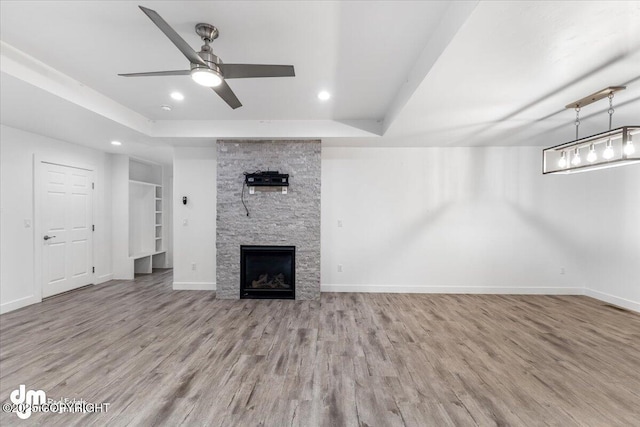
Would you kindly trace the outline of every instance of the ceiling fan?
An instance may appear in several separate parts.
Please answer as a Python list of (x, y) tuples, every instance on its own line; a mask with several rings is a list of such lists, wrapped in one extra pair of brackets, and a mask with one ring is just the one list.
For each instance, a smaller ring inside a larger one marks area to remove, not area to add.
[(210, 24), (200, 23), (195, 26), (196, 33), (200, 36), (204, 43), (199, 52), (193, 50), (181, 36), (154, 10), (139, 6), (139, 7), (185, 56), (190, 61), (190, 70), (184, 70), (117, 74), (120, 76), (129, 77), (190, 75), (195, 82), (206, 87), (211, 87), (231, 108), (235, 109), (243, 105), (226, 82), (227, 79), (242, 78), (275, 77), (295, 77), (294, 67), (290, 65), (233, 64), (224, 64), (221, 59), (213, 53), (209, 44), (218, 37), (219, 33), (217, 28)]

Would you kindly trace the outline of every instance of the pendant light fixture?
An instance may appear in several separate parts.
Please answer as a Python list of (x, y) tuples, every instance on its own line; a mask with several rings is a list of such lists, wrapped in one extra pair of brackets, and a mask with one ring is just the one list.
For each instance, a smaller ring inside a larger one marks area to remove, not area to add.
[[(604, 89), (566, 106), (576, 111), (575, 130), (576, 135), (575, 140), (543, 150), (543, 174), (574, 173), (640, 163), (640, 157), (632, 142), (640, 140), (640, 126), (625, 126), (612, 130), (613, 106), (614, 93), (627, 88), (623, 86), (612, 86)], [(609, 98), (609, 130), (598, 134), (583, 138), (579, 138), (580, 108), (605, 98)], [(586, 154), (586, 162), (582, 162), (581, 151)]]

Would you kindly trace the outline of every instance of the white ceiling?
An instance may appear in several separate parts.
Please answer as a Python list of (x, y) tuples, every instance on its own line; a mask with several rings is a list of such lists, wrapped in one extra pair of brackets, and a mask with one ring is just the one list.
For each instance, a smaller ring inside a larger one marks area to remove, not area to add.
[[(2, 124), (104, 149), (106, 140), (125, 138), (125, 150), (142, 157), (145, 150), (170, 162), (170, 145), (208, 145), (218, 137), (233, 138), (320, 137), (329, 145), (362, 146), (533, 145), (552, 145), (572, 138), (574, 113), (563, 106), (607, 86), (627, 84), (628, 89), (616, 94), (614, 124), (640, 124), (640, 2), (537, 2), (299, 1), (190, 2), (86, 1), (1, 1), (0, 8)], [(218, 26), (221, 35), (213, 44), (214, 52), (226, 62), (292, 64), (296, 67), (296, 78), (233, 80), (229, 83), (244, 105), (233, 111), (211, 91), (196, 85), (189, 77), (122, 78), (118, 73), (189, 68), (187, 60), (138, 8), (138, 3), (157, 11), (197, 51), (201, 43), (192, 28), (200, 21)], [(607, 125), (605, 100), (584, 108), (583, 134), (599, 132)], [(324, 88), (334, 95), (328, 102), (320, 102), (315, 95)], [(168, 98), (172, 90), (182, 91), (187, 99), (179, 103)], [(173, 104), (171, 113), (160, 110), (160, 104)], [(34, 122), (34, 114), (56, 119)], [(95, 130), (89, 141), (83, 130)]]

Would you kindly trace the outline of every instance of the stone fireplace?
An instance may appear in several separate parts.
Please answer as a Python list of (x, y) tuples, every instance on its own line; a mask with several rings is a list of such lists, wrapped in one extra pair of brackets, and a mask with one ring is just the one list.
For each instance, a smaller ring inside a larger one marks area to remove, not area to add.
[[(321, 146), (319, 140), (286, 140), (282, 141), (246, 140), (218, 140), (217, 147), (216, 288), (216, 297), (224, 299), (255, 298), (317, 299), (320, 295), (320, 178)], [(289, 176), (289, 185), (284, 193), (280, 187), (254, 188), (252, 195), (244, 184), (244, 174), (257, 171), (278, 171)]]

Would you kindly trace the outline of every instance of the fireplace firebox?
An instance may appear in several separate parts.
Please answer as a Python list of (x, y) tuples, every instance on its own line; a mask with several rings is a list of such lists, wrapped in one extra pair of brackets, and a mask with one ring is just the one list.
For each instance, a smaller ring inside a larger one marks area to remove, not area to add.
[(253, 246), (241, 245), (241, 268), (240, 299), (295, 299), (295, 246)]

